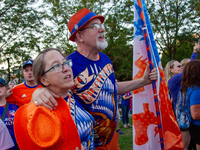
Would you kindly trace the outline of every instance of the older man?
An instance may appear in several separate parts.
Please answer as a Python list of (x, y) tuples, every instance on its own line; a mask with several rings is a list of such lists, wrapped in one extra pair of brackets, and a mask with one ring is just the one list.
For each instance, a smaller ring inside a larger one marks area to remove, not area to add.
[[(156, 70), (153, 70), (152, 73), (149, 73), (149, 64), (142, 79), (116, 83), (115, 79), (113, 65), (111, 61), (105, 54), (101, 53), (101, 50), (105, 49), (108, 45), (105, 39), (105, 34), (104, 17), (96, 14), (85, 8), (84, 8), (79, 11), (73, 15), (69, 21), (68, 26), (71, 35), (69, 39), (77, 44), (77, 50), (67, 57), (72, 60), (73, 64), (72, 68), (74, 76), (74, 86), (72, 89), (73, 95), (82, 105), (86, 110), (92, 114), (95, 120), (94, 135), (95, 150), (106, 149), (115, 150), (119, 150), (118, 136), (115, 131), (116, 125), (117, 94), (119, 95), (129, 91), (134, 90), (143, 86), (151, 83), (151, 80), (157, 80)], [(45, 106), (49, 108), (54, 108), (57, 104), (51, 94), (44, 89), (39, 90), (41, 91), (34, 92), (33, 101), (35, 101), (36, 105), (41, 105)]]

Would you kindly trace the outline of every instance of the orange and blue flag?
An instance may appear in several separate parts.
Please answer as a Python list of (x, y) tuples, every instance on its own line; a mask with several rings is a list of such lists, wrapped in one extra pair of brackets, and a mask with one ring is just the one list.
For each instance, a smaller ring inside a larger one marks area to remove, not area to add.
[(156, 44), (150, 22), (147, 10), (145, 4), (144, 0), (134, 0), (134, 42), (133, 65), (133, 79), (137, 79), (142, 77), (148, 62), (150, 65), (150, 70), (157, 67), (158, 77), (158, 81), (153, 81), (151, 85), (148, 85), (133, 91), (133, 108), (132, 112), (133, 124), (133, 150), (183, 150), (181, 132), (176, 121), (172, 108), (171, 102), (169, 98), (167, 85), (165, 79), (164, 74)]

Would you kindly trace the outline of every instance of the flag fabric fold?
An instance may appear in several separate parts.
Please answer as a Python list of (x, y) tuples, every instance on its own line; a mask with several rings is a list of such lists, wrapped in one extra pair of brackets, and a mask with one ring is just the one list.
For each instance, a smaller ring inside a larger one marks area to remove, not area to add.
[(152, 85), (148, 85), (133, 91), (133, 108), (132, 112), (133, 124), (133, 150), (183, 150), (181, 132), (176, 121), (172, 108), (171, 101), (169, 100), (168, 89), (165, 80), (164, 74), (156, 44), (150, 22), (147, 10), (145, 4), (144, 0), (134, 0), (134, 41), (133, 64), (133, 79), (137, 79), (142, 77), (146, 67), (146, 63), (150, 63), (150, 70), (157, 67), (158, 75), (158, 79), (156, 82), (152, 82)]

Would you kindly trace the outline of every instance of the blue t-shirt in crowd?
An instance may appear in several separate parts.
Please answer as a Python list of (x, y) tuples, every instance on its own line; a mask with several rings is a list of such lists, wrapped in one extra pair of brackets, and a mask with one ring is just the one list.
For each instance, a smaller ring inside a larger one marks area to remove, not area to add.
[[(187, 98), (189, 101), (190, 107), (193, 105), (200, 104), (200, 87), (194, 86), (196, 87), (191, 87), (193, 88), (189, 87), (187, 90)], [(193, 123), (195, 125), (200, 125), (200, 120), (193, 120), (193, 118), (191, 123)]]
[[(15, 145), (16, 145), (17, 141), (16, 143), (16, 139), (15, 137), (13, 124), (14, 118), (16, 111), (18, 108), (18, 106), (14, 104), (12, 104), (10, 103), (5, 117), (3, 121), (6, 126), (7, 127), (10, 134)], [(1, 114), (0, 118), (2, 116), (5, 106), (0, 106), (0, 116)], [(15, 146), (14, 149), (16, 149)]]
[(129, 100), (131, 99), (124, 99), (123, 96), (126, 96), (127, 97), (131, 95), (131, 93), (129, 92), (126, 93), (121, 95), (122, 99), (122, 105), (128, 106), (129, 104)]

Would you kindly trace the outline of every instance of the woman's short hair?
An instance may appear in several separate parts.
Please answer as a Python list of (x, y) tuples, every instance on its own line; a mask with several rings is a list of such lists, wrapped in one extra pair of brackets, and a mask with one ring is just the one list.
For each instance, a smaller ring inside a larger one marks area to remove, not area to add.
[(40, 78), (43, 74), (45, 70), (44, 71), (46, 64), (46, 63), (44, 59), (44, 56), (47, 52), (52, 51), (54, 50), (59, 52), (63, 57), (65, 57), (62, 53), (60, 49), (54, 48), (48, 48), (40, 52), (34, 61), (33, 66), (33, 76), (34, 76), (36, 81), (38, 85), (40, 85), (45, 86), (40, 82)]

